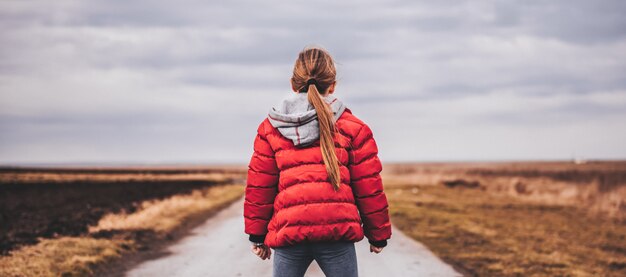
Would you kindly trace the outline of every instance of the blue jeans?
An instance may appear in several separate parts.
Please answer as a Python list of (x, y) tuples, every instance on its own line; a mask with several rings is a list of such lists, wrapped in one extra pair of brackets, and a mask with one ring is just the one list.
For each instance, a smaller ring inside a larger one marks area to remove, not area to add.
[(327, 277), (358, 277), (357, 261), (354, 242), (337, 241), (335, 242), (326, 242), (302, 243), (290, 246), (274, 248), (273, 273), (273, 277), (302, 277), (314, 259)]

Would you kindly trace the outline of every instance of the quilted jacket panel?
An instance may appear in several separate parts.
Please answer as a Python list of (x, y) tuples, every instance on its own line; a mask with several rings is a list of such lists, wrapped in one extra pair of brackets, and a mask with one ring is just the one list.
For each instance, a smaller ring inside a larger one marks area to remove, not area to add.
[(259, 125), (254, 143), (254, 150), (249, 166), (244, 206), (245, 233), (265, 238), (264, 243), (271, 247), (287, 246), (302, 242), (329, 241), (359, 241), (366, 237), (372, 242), (388, 240), (391, 235), (391, 228), (388, 212), (388, 204), (380, 174), (382, 166), (378, 156), (378, 149), (370, 128), (346, 109), (336, 122), (337, 134), (335, 140), (336, 152), (340, 165), (341, 185), (339, 190), (335, 191), (329, 181), (323, 161), (319, 144), (319, 140), (305, 147), (296, 147), (292, 140), (286, 138), (266, 119)]

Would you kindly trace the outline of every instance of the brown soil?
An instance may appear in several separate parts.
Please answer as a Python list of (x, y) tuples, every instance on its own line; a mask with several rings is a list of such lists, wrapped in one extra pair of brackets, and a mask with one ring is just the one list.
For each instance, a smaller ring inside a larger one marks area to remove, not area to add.
[[(11, 250), (23, 245), (36, 244), (39, 237), (48, 238), (63, 236), (77, 236), (87, 234), (89, 225), (96, 225), (103, 215), (124, 211), (133, 212), (141, 201), (153, 199), (162, 199), (177, 194), (188, 193), (193, 190), (224, 183), (233, 182), (233, 178), (202, 178), (202, 174), (233, 173), (233, 176), (241, 175), (241, 169), (187, 169), (163, 168), (153, 169), (147, 168), (129, 169), (125, 168), (113, 169), (73, 168), (0, 168), (0, 254), (5, 255)], [(87, 175), (94, 175), (97, 182), (82, 178)], [(195, 178), (188, 178), (189, 174), (197, 174)], [(124, 174), (124, 178), (115, 178), (120, 174)], [(167, 174), (168, 178), (159, 178)], [(84, 176), (76, 179), (77, 175)]]

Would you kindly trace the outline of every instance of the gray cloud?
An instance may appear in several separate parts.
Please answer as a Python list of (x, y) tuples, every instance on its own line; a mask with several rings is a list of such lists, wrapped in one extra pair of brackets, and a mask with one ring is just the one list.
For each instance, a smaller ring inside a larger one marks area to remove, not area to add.
[(561, 159), (579, 155), (591, 158), (624, 158), (626, 133), (619, 127), (626, 116), (626, 6), (622, 1), (370, 1), (324, 1), (314, 4), (296, 1), (179, 1), (176, 5), (163, 1), (81, 1), (4, 1), (0, 5), (0, 162), (185, 162), (247, 162), (255, 129), (269, 108), (290, 92), (288, 81), (295, 56), (306, 45), (314, 43), (328, 48), (336, 58), (339, 75), (338, 95), (375, 130), (384, 160)]

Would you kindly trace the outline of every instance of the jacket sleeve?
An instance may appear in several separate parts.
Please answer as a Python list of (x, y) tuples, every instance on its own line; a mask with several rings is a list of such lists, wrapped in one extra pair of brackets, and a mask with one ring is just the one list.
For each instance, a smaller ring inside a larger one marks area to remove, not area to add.
[(350, 162), (349, 166), (351, 178), (351, 184), (357, 205), (362, 221), (365, 235), (371, 244), (379, 247), (386, 246), (387, 242), (391, 235), (391, 227), (388, 210), (388, 202), (385, 194), (383, 190), (383, 185), (380, 173), (382, 170), (382, 164), (378, 157), (378, 149), (371, 130), (367, 125), (363, 125), (355, 136), (352, 141), (352, 148), (350, 152)]
[(254, 141), (254, 151), (249, 164), (246, 184), (244, 206), (244, 213), (245, 233), (250, 235), (250, 241), (257, 242), (263, 242), (267, 233), (268, 224), (273, 214), (273, 205), (277, 192), (277, 186), (279, 177), (279, 173), (275, 159), (274, 152), (267, 140), (264, 121), (258, 128), (256, 137)]

